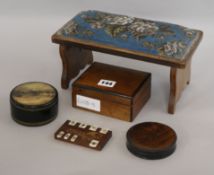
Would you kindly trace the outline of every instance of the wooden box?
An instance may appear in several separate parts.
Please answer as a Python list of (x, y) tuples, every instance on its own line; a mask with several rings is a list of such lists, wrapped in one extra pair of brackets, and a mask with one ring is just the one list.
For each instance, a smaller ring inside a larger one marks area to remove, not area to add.
[(151, 74), (139, 71), (129, 69), (95, 62), (73, 83), (72, 96), (72, 106), (95, 112), (101, 114), (113, 117), (119, 119), (127, 121), (132, 121), (137, 115), (141, 109), (143, 107), (150, 97), (151, 91)]

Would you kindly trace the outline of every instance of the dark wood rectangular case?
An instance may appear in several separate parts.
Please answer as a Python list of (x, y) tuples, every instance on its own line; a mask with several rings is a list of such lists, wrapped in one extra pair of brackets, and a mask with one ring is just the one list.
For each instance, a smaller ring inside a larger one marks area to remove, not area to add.
[[(150, 97), (151, 91), (151, 74), (143, 72), (115, 66), (94, 62), (91, 67), (90, 67), (73, 83), (72, 94), (72, 106), (87, 110), (115, 118), (127, 121), (131, 121), (135, 118), (142, 108), (146, 103)], [(112, 85), (114, 87), (108, 87)]]

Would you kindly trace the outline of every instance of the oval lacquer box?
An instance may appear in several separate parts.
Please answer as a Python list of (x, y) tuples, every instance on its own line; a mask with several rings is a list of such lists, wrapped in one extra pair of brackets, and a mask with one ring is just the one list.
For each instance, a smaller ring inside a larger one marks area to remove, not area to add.
[(17, 122), (24, 125), (33, 126), (37, 126), (49, 123), (50, 122), (56, 118), (58, 111), (58, 94), (56, 89), (51, 85), (46, 83), (40, 82), (27, 82), (17, 86), (11, 91), (10, 98), (11, 110), (12, 118)]

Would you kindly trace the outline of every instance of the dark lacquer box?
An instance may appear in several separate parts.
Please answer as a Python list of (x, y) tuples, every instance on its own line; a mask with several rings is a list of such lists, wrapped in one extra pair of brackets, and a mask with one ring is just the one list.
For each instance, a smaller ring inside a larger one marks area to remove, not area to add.
[(56, 89), (56, 88), (49, 84), (42, 82), (27, 82), (20, 84), (13, 89), (10, 94), (10, 98), (11, 114), (13, 119), (20, 124), (26, 125), (29, 126), (38, 126), (46, 124), (52, 121), (56, 118), (58, 111), (58, 93)]
[(132, 121), (137, 115), (141, 109), (143, 107), (150, 97), (151, 91), (151, 74), (143, 72), (115, 66), (99, 63), (95, 62), (73, 83), (72, 96), (72, 103), (73, 107), (76, 107), (91, 111), (105, 115), (115, 118), (127, 121)]

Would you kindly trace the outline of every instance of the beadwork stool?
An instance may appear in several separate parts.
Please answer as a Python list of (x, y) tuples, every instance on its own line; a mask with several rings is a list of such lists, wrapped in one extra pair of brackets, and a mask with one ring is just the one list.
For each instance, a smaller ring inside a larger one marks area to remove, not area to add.
[(63, 70), (61, 82), (62, 88), (67, 89), (69, 85), (70, 80), (77, 76), (80, 70), (84, 68), (87, 64), (91, 64), (93, 61), (92, 51), (97, 51), (130, 58), (142, 61), (146, 61), (171, 67), (170, 74), (170, 92), (168, 108), (168, 113), (174, 114), (176, 103), (180, 97), (183, 90), (190, 81), (191, 59), (193, 54), (200, 42), (203, 34), (202, 31), (190, 29), (179, 25), (142, 19), (121, 15), (112, 14), (93, 10), (90, 10), (79, 13), (52, 36), (52, 42), (60, 44), (60, 53), (63, 65)]

